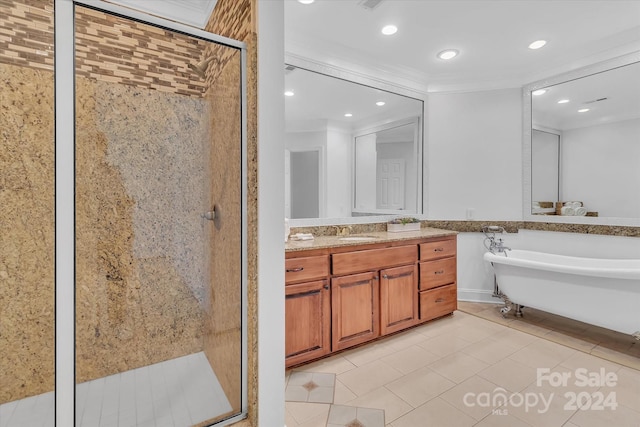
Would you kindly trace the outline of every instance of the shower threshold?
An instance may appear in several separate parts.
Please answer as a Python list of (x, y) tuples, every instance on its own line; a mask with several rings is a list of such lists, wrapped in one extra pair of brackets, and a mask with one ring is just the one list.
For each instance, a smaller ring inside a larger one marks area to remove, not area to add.
[[(203, 352), (189, 355), (78, 384), (76, 388), (76, 425), (83, 427), (138, 427), (142, 426), (169, 427), (185, 427), (218, 417), (230, 412), (232, 408), (209, 363)], [(33, 426), (54, 427), (54, 392), (42, 394), (10, 402), (0, 405), (0, 427), (23, 426)]]

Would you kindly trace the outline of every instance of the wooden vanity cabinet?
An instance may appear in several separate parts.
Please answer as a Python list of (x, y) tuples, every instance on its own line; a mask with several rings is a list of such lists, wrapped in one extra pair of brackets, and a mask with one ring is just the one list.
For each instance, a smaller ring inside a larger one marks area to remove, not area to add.
[(414, 325), (418, 322), (418, 295), (417, 291), (418, 275), (418, 270), (415, 264), (382, 270), (380, 273), (380, 319), (381, 335), (383, 335), (401, 330)]
[(336, 351), (369, 341), (379, 336), (379, 278), (377, 272), (367, 272), (363, 273), (338, 277), (331, 279), (332, 341), (332, 350)]
[(411, 239), (384, 243), (380, 242), (287, 253), (285, 264), (286, 296), (285, 309), (286, 325), (285, 342), (287, 367), (316, 359), (328, 354), (370, 341), (380, 336), (400, 331), (426, 321), (452, 313), (457, 307), (456, 270), (456, 235), (442, 237)]
[(420, 244), (419, 281), (419, 321), (427, 321), (455, 311), (457, 307), (457, 252), (456, 237), (452, 236), (444, 239), (433, 240)]
[(285, 259), (285, 272), (285, 354), (287, 367), (321, 357), (331, 352), (331, 296), (328, 277), (329, 273), (329, 259), (327, 255), (319, 256)]

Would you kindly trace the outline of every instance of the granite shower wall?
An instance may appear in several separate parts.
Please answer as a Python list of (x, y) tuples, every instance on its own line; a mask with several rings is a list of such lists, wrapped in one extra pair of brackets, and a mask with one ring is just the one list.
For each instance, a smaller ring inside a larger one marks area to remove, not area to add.
[(51, 72), (0, 63), (0, 96), (2, 100), (0, 114), (0, 132), (2, 136), (2, 148), (0, 152), (0, 275), (0, 392), (0, 404), (28, 396), (54, 390), (54, 186), (53, 144), (54, 130), (53, 103), (53, 76)]
[[(209, 155), (210, 107), (203, 93), (237, 51), (222, 53), (207, 82), (199, 79), (187, 66), (201, 60), (212, 44), (141, 24), (133, 23), (83, 8), (77, 15), (77, 89), (78, 111), (77, 166), (78, 252), (77, 257), (77, 382), (81, 382), (203, 349), (203, 315), (209, 290), (205, 285), (210, 261), (205, 254), (201, 215), (207, 177), (203, 170)], [(0, 403), (50, 391), (54, 388), (54, 212), (53, 21), (53, 0), (1, 1), (0, 6), (0, 68), (2, 105), (0, 127), (2, 134), (0, 193), (1, 202), (0, 289)], [(227, 28), (233, 30), (248, 17), (246, 11)], [(229, 13), (237, 12), (234, 4)]]
[(0, 133), (2, 140), (0, 157), (0, 404), (33, 395), (51, 391), (54, 387), (54, 154), (53, 55), (53, 0), (40, 0), (17, 3), (2, 0), (0, 5)]
[(76, 83), (76, 371), (78, 383), (196, 352), (202, 350), (202, 303), (207, 275), (205, 268), (205, 249), (200, 215), (205, 191), (203, 179), (207, 109), (204, 101), (142, 88), (77, 78)]

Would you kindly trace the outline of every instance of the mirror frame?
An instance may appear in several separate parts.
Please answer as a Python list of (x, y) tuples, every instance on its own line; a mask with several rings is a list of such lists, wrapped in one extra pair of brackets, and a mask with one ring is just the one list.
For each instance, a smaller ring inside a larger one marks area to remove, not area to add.
[(523, 113), (522, 121), (523, 125), (522, 151), (523, 217), (524, 221), (575, 224), (587, 224), (621, 226), (640, 226), (640, 218), (602, 217), (587, 217), (544, 215), (532, 215), (532, 167), (531, 163), (532, 157), (531, 151), (532, 143), (532, 101), (531, 92), (538, 89), (570, 81), (638, 62), (640, 62), (640, 51), (638, 51), (574, 70), (531, 83), (523, 87), (522, 91)]
[(418, 126), (421, 137), (418, 146), (418, 180), (417, 184), (418, 190), (418, 206), (422, 208), (420, 213), (402, 215), (394, 214), (347, 217), (289, 219), (290, 227), (304, 227), (349, 224), (360, 224), (386, 222), (391, 218), (408, 215), (423, 220), (427, 220), (427, 207), (426, 202), (427, 198), (424, 194), (424, 189), (428, 188), (427, 181), (427, 174), (424, 170), (427, 156), (427, 145), (425, 139), (426, 134), (425, 123), (427, 100), (427, 94), (406, 86), (396, 85), (390, 82), (340, 67), (286, 52), (284, 63), (331, 77), (412, 98), (422, 102), (422, 111)]

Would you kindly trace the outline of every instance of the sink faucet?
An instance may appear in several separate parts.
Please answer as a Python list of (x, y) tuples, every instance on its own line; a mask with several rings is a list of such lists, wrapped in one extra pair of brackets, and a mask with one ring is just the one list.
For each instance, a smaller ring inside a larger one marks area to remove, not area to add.
[(345, 227), (338, 226), (334, 226), (334, 227), (336, 230), (336, 236), (347, 236), (351, 233), (352, 229), (352, 227), (350, 226), (343, 226)]

